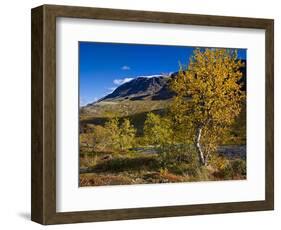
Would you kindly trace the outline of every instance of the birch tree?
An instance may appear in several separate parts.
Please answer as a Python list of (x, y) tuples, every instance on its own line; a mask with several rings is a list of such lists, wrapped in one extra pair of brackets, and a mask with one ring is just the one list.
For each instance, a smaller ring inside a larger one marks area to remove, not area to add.
[(124, 119), (124, 120), (120, 127), (119, 142), (120, 148), (123, 152), (126, 149), (130, 148), (133, 146), (135, 138), (136, 131), (133, 125), (131, 124), (129, 119)]
[(206, 165), (209, 155), (215, 152), (219, 142), (223, 138), (226, 131), (233, 123), (241, 110), (242, 104), (245, 98), (245, 94), (241, 89), (242, 85), (238, 83), (242, 76), (240, 70), (243, 65), (241, 61), (237, 59), (237, 51), (226, 49), (196, 49), (186, 69), (181, 68), (177, 77), (172, 80), (171, 84), (171, 88), (176, 94), (171, 109), (175, 122), (184, 127), (182, 130), (187, 130), (182, 135), (186, 136), (187, 141), (192, 139), (196, 148), (201, 165)]
[(173, 135), (170, 123), (168, 119), (164, 118), (162, 118), (158, 115), (151, 112), (147, 114), (147, 117), (144, 124), (144, 134), (146, 142), (153, 145), (158, 146), (162, 146), (167, 144), (171, 144), (172, 135)]
[(115, 150), (119, 150), (123, 151), (132, 147), (135, 141), (135, 138), (136, 130), (132, 124), (130, 123), (129, 119), (124, 119), (122, 123), (120, 125), (120, 122), (118, 118), (111, 118), (105, 125), (105, 130), (107, 131), (108, 135), (108, 139), (107, 143), (111, 148)]

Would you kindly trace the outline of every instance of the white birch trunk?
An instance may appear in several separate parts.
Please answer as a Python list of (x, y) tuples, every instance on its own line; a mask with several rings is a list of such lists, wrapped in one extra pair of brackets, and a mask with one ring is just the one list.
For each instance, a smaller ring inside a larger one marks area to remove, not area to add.
[(197, 129), (196, 140), (195, 146), (196, 146), (200, 161), (201, 164), (204, 165), (205, 165), (205, 159), (203, 151), (200, 143), (202, 132), (202, 127), (200, 127)]

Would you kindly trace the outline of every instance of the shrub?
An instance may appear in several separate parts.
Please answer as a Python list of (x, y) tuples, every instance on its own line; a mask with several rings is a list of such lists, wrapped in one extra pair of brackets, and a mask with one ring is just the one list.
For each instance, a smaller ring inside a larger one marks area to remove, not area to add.
[(236, 176), (236, 178), (245, 177), (246, 175), (246, 163), (245, 161), (241, 159), (237, 159), (230, 162), (227, 166), (220, 170), (215, 173), (215, 177), (216, 176), (220, 178), (227, 179), (234, 179)]
[(193, 146), (192, 145), (176, 144), (167, 144), (159, 147), (157, 149), (158, 156), (161, 167), (165, 168), (170, 167), (174, 167), (180, 164), (184, 163), (192, 165), (194, 165), (194, 167), (199, 167), (196, 152)]
[(219, 176), (224, 179), (232, 179), (234, 174), (233, 169), (229, 163), (227, 166), (219, 171)]
[(97, 154), (90, 153), (90, 155), (86, 154), (85, 153), (84, 157), (80, 157), (80, 167), (92, 167), (96, 166), (97, 162), (98, 162), (98, 158)]
[(162, 167), (164, 166), (168, 168), (169, 170), (170, 171), (178, 175), (189, 176), (187, 177), (193, 178), (197, 178), (202, 172), (202, 170), (199, 164), (198, 160), (198, 156), (195, 149), (193, 145), (189, 145), (185, 144), (179, 145), (172, 145), (167, 148), (163, 151), (159, 153), (159, 157), (160, 157), (162, 163)]
[(245, 161), (241, 159), (237, 159), (239, 160), (235, 160), (231, 163), (234, 175), (236, 176), (243, 175), (241, 176), (246, 176), (246, 161)]
[(229, 160), (228, 160), (224, 157), (217, 154), (213, 154), (210, 156), (209, 163), (215, 170), (220, 171), (224, 169), (228, 166), (229, 162)]
[(91, 139), (90, 143), (92, 143), (94, 150), (94, 151), (98, 152), (99, 151), (104, 151), (107, 146), (108, 146), (107, 142), (108, 142), (109, 131), (104, 128), (104, 127), (97, 125), (93, 127), (92, 135), (92, 139)]
[(175, 164), (170, 166), (169, 169), (172, 173), (179, 175), (193, 177), (193, 178), (198, 177), (198, 176), (200, 173), (200, 167), (197, 166), (199, 165), (192, 164), (188, 164), (185, 163), (181, 164)]

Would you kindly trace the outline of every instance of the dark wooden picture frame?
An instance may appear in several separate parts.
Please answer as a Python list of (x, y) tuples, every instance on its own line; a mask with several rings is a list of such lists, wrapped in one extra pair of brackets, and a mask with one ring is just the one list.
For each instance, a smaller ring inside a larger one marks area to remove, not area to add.
[[(54, 224), (131, 219), (164, 217), (192, 215), (267, 210), (274, 210), (274, 72), (274, 21), (270, 19), (263, 19), (216, 16), (171, 13), (136, 11), (95, 8), (51, 5), (45, 5), (32, 9), (32, 130), (32, 160), (31, 215), (31, 220), (43, 224)], [(265, 74), (266, 104), (266, 133), (265, 141), (266, 145), (265, 154), (265, 201), (257, 201), (207, 204), (172, 206), (138, 208), (92, 211), (66, 212), (56, 212), (56, 21), (56, 17), (65, 17), (110, 20), (139, 22), (160, 23), (229, 27), (265, 29), (265, 64), (266, 70)]]

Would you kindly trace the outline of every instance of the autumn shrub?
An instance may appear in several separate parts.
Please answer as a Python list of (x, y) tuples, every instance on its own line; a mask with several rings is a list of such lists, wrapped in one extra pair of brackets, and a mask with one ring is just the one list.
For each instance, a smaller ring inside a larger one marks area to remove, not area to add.
[(137, 157), (116, 157), (110, 160), (101, 162), (95, 166), (94, 171), (97, 172), (120, 172), (129, 171), (150, 170), (157, 170), (159, 167), (157, 159), (156, 160), (154, 156), (141, 156)]
[(125, 176), (117, 175), (101, 175), (93, 173), (89, 173), (91, 174), (80, 174), (80, 186), (93, 186), (112, 185), (121, 185), (132, 184), (132, 183), (131, 179)]
[(92, 152), (89, 156), (89, 154), (85, 154), (84, 157), (80, 157), (80, 167), (92, 167), (96, 166), (97, 162), (98, 162), (98, 158), (97, 154), (92, 154)]
[(235, 160), (231, 163), (234, 175), (235, 176), (240, 176), (238, 175), (246, 176), (246, 161), (241, 159), (237, 159), (239, 160)]
[(227, 167), (229, 163), (229, 160), (227, 159), (223, 156), (220, 155), (216, 153), (214, 154), (212, 154), (209, 159), (209, 165), (210, 165), (215, 169), (213, 170), (220, 171)]
[(232, 179), (234, 174), (233, 169), (229, 163), (227, 166), (219, 171), (218, 171), (217, 175), (222, 179)]
[(206, 181), (213, 180), (214, 178), (209, 167), (200, 167), (197, 173), (192, 179), (195, 181)]
[(108, 142), (109, 130), (108, 130), (103, 127), (99, 125), (97, 125), (93, 127), (91, 140), (89, 141), (88, 142), (92, 144), (95, 152), (101, 152), (105, 151), (108, 146)]
[(179, 145), (172, 145), (168, 147), (163, 149), (162, 148), (160, 153), (159, 151), (159, 156), (158, 158), (160, 162), (161, 167), (169, 169), (169, 171), (175, 174), (184, 176), (193, 177), (197, 177), (200, 172), (200, 166), (198, 162), (198, 157), (195, 149), (194, 146), (190, 145), (181, 145), (177, 144)]
[(180, 182), (184, 181), (184, 177), (178, 175), (174, 175), (174, 174), (169, 172), (169, 170), (165, 169), (160, 169), (159, 178), (160, 176), (160, 181), (159, 181), (160, 183), (175, 182)]
[(215, 176), (220, 178), (223, 179), (227, 179), (242, 178), (246, 176), (246, 163), (244, 160), (240, 159), (237, 159), (230, 162), (223, 168), (215, 173)]
[(187, 176), (192, 178), (199, 177), (197, 176), (201, 173), (200, 169), (201, 168), (197, 166), (199, 165), (191, 164), (181, 163), (183, 164), (177, 164), (171, 165), (169, 166), (169, 170), (173, 173), (178, 175)]
[(191, 166), (197, 167), (200, 166), (196, 163), (198, 162), (196, 151), (192, 145), (178, 144), (166, 144), (168, 145), (163, 145), (157, 148), (159, 162), (162, 168), (172, 168), (176, 170), (177, 172), (176, 168), (179, 167), (179, 171), (181, 171), (180, 166), (182, 164), (188, 164)]

